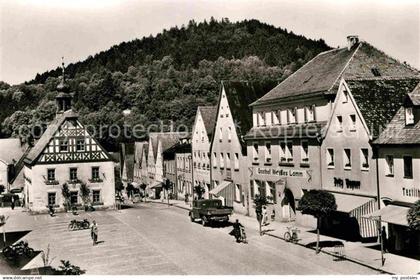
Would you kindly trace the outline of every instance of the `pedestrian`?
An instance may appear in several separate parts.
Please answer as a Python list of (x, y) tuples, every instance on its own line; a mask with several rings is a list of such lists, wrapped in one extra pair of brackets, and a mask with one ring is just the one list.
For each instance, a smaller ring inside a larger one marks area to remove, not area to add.
[(382, 238), (383, 250), (384, 252), (388, 252), (388, 242), (386, 230), (385, 226), (382, 226), (381, 237)]
[(263, 225), (267, 225), (268, 221), (268, 217), (267, 210), (266, 206), (263, 206), (262, 212), (263, 220), (262, 218), (262, 223)]
[(15, 204), (15, 199), (13, 194), (11, 197), (11, 209), (14, 210)]
[(93, 245), (94, 247), (97, 243), (98, 235), (98, 229), (97, 224), (95, 220), (94, 219), (90, 227), (91, 231), (91, 237), (93, 241)]
[(184, 199), (186, 205), (187, 203), (188, 205), (189, 198), (188, 200), (189, 195), (187, 192), (185, 195), (185, 201)]

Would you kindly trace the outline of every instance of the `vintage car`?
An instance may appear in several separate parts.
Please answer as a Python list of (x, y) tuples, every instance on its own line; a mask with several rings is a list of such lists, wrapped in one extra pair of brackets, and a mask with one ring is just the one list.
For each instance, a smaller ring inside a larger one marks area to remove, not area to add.
[(200, 200), (194, 200), (192, 208), (189, 212), (190, 219), (193, 223), (197, 220), (201, 220), (201, 223), (205, 226), (212, 222), (228, 222), (229, 218), (233, 211), (233, 207), (222, 206), (222, 201), (218, 199), (202, 199)]

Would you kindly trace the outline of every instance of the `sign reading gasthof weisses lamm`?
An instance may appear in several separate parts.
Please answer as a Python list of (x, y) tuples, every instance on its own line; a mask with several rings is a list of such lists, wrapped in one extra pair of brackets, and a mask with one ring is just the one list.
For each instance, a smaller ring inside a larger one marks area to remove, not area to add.
[(305, 171), (307, 170), (286, 169), (282, 168), (278, 169), (268, 168), (256, 168), (256, 174), (261, 175), (270, 175), (284, 177), (293, 177), (308, 178), (309, 176), (308, 172)]

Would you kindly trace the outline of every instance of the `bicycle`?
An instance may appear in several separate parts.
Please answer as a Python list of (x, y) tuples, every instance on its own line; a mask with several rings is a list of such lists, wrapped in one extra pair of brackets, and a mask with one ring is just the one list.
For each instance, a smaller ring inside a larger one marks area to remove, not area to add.
[(295, 243), (297, 243), (299, 239), (298, 238), (298, 233), (300, 233), (300, 229), (299, 231), (296, 227), (287, 227), (287, 231), (285, 232), (284, 237), (285, 241)]

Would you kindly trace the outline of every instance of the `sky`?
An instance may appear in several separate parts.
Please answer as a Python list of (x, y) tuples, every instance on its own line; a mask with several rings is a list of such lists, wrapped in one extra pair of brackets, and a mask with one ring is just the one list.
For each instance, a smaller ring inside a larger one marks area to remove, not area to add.
[(198, 22), (211, 17), (218, 19), (226, 17), (233, 21), (239, 21), (245, 19), (256, 19), (313, 39), (323, 38), (331, 47), (345, 46), (347, 35), (356, 35), (401, 61), (405, 61), (420, 70), (420, 0), (255, 0), (111, 0), (0, 0), (0, 80), (12, 84), (20, 83), (34, 78), (36, 74), (53, 69), (60, 65), (62, 55), (67, 63), (77, 62), (117, 44), (121, 42), (156, 34), (175, 25), (180, 26), (192, 19)]

